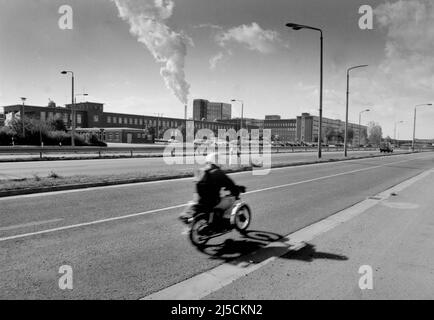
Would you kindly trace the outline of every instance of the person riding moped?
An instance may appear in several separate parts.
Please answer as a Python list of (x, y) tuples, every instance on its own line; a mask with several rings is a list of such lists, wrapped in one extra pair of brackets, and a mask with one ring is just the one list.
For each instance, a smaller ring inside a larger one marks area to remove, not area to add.
[[(196, 184), (196, 193), (197, 199), (193, 206), (189, 208), (181, 214), (180, 219), (185, 222), (196, 214), (203, 212), (214, 212), (213, 220), (212, 223), (217, 226), (222, 227), (224, 226), (223, 214), (233, 205), (242, 190), (234, 182), (220, 167), (216, 162), (216, 155), (213, 153), (208, 155), (207, 154), (205, 167), (203, 168)], [(226, 189), (231, 194), (221, 198), (222, 189)]]

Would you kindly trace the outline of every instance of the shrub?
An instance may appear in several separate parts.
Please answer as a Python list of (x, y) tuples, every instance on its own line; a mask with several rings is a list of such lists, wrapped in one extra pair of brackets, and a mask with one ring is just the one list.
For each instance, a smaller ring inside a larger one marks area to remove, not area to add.
[(60, 176), (56, 173), (53, 171), (52, 170), (48, 176), (48, 178), (57, 179), (62, 177)]
[(89, 141), (91, 145), (95, 146), (106, 147), (107, 147), (107, 144), (104, 142), (99, 140), (97, 136), (96, 135), (92, 135)]
[(12, 143), (12, 138), (14, 135), (14, 134), (13, 130), (9, 127), (1, 127), (0, 130), (0, 145), (11, 145)]
[[(10, 122), (9, 126), (3, 127), (0, 128), (0, 145), (12, 145), (12, 139), (15, 145), (34, 145), (39, 146), (41, 142), (41, 138), (45, 146), (57, 146), (60, 144), (63, 146), (71, 146), (71, 133), (63, 131), (62, 121), (52, 122), (40, 121), (35, 119), (27, 120), (25, 122), (25, 137), (22, 133), (22, 123), (20, 119), (16, 119)], [(75, 146), (87, 146), (91, 145), (105, 147), (108, 145), (100, 140), (94, 134), (88, 143), (86, 142), (84, 137), (76, 134), (74, 137)], [(61, 129), (61, 130), (56, 130), (56, 128)]]

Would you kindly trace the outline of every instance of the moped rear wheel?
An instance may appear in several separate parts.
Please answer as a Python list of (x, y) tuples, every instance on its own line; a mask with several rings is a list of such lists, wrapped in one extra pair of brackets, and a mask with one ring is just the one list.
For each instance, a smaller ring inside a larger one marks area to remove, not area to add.
[(242, 234), (245, 234), (251, 222), (251, 212), (250, 208), (246, 205), (242, 205), (237, 211), (234, 218), (234, 223), (236, 230)]
[(204, 246), (209, 239), (209, 235), (207, 234), (207, 230), (209, 227), (208, 220), (205, 216), (204, 213), (203, 215), (199, 215), (192, 224), (190, 230), (190, 231), (189, 235), (191, 243), (197, 247), (201, 247)]

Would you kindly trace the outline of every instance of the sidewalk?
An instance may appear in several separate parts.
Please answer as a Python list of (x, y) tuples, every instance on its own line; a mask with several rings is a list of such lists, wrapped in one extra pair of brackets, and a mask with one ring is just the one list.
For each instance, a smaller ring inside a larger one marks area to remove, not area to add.
[[(360, 299), (434, 299), (434, 172), (432, 171), (424, 177), (396, 194), (378, 203), (350, 220), (316, 237), (299, 250), (288, 253), (270, 262), (219, 290), (205, 297), (205, 299), (219, 299), (223, 300), (240, 299)], [(359, 268), (366, 265), (372, 267), (373, 275), (373, 289), (362, 290), (359, 286), (360, 277), (366, 276), (366, 271), (359, 274)]]

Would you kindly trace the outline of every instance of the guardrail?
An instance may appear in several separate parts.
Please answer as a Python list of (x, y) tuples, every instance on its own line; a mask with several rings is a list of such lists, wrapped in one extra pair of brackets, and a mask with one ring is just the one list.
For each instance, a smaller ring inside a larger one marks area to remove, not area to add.
[(104, 154), (114, 154), (118, 153), (129, 154), (132, 158), (134, 155), (134, 153), (156, 154), (160, 154), (164, 151), (164, 146), (160, 145), (154, 145), (156, 146), (136, 147), (132, 148), (124, 147), (67, 147), (69, 146), (62, 147), (58, 146), (36, 147), (0, 147), (0, 154), (5, 155), (39, 155), (42, 160), (44, 155), (53, 154), (97, 154), (100, 158)]
[[(51, 154), (80, 155), (98, 155), (98, 157), (103, 157), (103, 155), (116, 154), (123, 154), (132, 157), (140, 155), (146, 155), (150, 156), (155, 155), (162, 155), (165, 147), (165, 145), (150, 145), (142, 147), (78, 147), (62, 146), (26, 147), (15, 146), (13, 147), (0, 147), (0, 155), (38, 155), (41, 160), (47, 155)], [(292, 147), (277, 147), (273, 146), (270, 151), (273, 153), (286, 153), (309, 152), (317, 152), (317, 147), (300, 147), (296, 146)], [(343, 147), (323, 147), (323, 152), (343, 152)], [(348, 151), (377, 151), (377, 148), (348, 148)]]
[[(9, 161), (6, 159), (16, 159), (12, 156), (27, 155), (37, 155), (41, 159), (51, 154), (61, 155), (65, 155), (65, 158), (74, 158), (74, 156), (85, 158), (84, 155), (97, 156), (102, 159), (104, 156), (109, 157), (110, 155), (125, 156), (133, 158), (135, 156), (162, 156), (166, 145), (149, 145), (142, 147), (85, 147), (55, 146), (33, 147), (20, 146), (0, 147), (0, 155), (4, 156), (5, 161)], [(273, 153), (286, 153), (317, 152), (317, 147), (301, 147), (297, 146), (291, 147), (277, 147), (273, 146), (270, 151)], [(323, 147), (322, 152), (342, 152), (344, 151), (343, 147)], [(348, 148), (348, 151), (352, 152), (371, 151), (378, 151), (378, 148)], [(418, 148), (414, 151), (434, 151), (434, 148)], [(411, 149), (403, 148), (394, 150), (399, 151), (411, 151)], [(196, 148), (194, 153), (182, 154), (192, 156), (190, 155), (196, 154)], [(200, 149), (202, 153), (207, 152), (203, 149)]]

